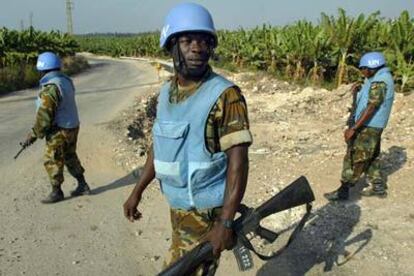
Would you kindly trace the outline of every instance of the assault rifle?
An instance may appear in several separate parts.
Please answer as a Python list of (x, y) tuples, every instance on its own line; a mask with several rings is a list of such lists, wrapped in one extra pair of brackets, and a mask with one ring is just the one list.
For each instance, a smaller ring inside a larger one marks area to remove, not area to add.
[[(350, 109), (349, 110), (350, 113), (347, 122), (347, 126), (348, 128), (352, 128), (355, 125), (356, 121), (356, 116), (357, 100), (358, 92), (354, 90), (358, 89), (360, 88), (355, 88), (353, 85), (352, 90), (352, 105)], [(354, 135), (354, 137), (347, 142), (347, 150), (349, 153), (351, 157), (351, 163), (353, 159), (352, 156), (352, 148), (355, 138), (356, 135)]]
[(17, 159), (20, 154), (28, 147), (32, 144), (34, 143), (21, 142), (18, 144), (22, 147), (21, 148), (14, 157), (14, 159)]
[[(350, 109), (349, 110), (350, 113), (348, 118), (347, 123), (348, 128), (350, 128), (354, 126), (355, 124), (356, 108), (357, 106), (357, 98), (358, 92), (354, 91), (352, 91), (352, 96), (353, 94), (352, 101), (352, 105)], [(352, 89), (358, 89), (353, 87)]]
[[(233, 229), (237, 239), (237, 244), (233, 251), (236, 256), (240, 270), (244, 271), (253, 267), (250, 251), (252, 251), (262, 259), (267, 260), (278, 256), (283, 250), (287, 248), (297, 235), (302, 229), (310, 214), (311, 208), (311, 203), (315, 198), (312, 190), (306, 178), (302, 176), (260, 206), (254, 209), (243, 205), (239, 211), (241, 215), (235, 220)], [(265, 256), (258, 253), (253, 247), (246, 235), (250, 233), (257, 235), (271, 243), (275, 241), (279, 234), (262, 227), (260, 224), (261, 220), (273, 214), (302, 205), (306, 204), (306, 212), (292, 233), (286, 245), (274, 253), (270, 256)], [(190, 275), (204, 263), (213, 260), (213, 250), (212, 246), (208, 241), (197, 246), (173, 264), (160, 273), (159, 276), (173, 276)]]

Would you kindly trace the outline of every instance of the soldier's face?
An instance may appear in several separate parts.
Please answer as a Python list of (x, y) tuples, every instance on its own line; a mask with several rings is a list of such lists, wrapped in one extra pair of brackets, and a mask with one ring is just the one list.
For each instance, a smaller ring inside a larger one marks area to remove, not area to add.
[(186, 33), (178, 37), (178, 45), (180, 49), (182, 54), (189, 74), (196, 76), (204, 73), (207, 68), (209, 59), (211, 55), (214, 41), (210, 35), (202, 33)]
[(371, 77), (375, 74), (375, 70), (372, 70), (366, 67), (361, 67), (360, 70), (362, 74), (365, 78), (369, 78)]

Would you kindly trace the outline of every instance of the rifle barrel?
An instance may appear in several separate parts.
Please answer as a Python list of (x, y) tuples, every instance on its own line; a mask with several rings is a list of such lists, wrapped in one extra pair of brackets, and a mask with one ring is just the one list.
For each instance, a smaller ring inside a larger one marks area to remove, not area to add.
[(14, 157), (14, 159), (17, 159), (18, 157), (23, 151), (26, 147), (23, 146)]
[(192, 272), (196, 270), (199, 266), (208, 260), (213, 260), (213, 247), (208, 241), (207, 243), (203, 243), (199, 245), (192, 250), (181, 258), (179, 262), (176, 262), (160, 273), (158, 276), (170, 276), (187, 275)]

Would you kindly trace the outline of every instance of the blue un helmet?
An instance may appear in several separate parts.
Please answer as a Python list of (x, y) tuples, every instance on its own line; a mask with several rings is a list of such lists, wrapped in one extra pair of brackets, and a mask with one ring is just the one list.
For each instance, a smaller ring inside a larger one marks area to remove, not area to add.
[(359, 65), (359, 68), (361, 68), (365, 67), (371, 69), (375, 69), (384, 65), (385, 65), (385, 58), (383, 54), (379, 52), (368, 52), (361, 57)]
[(217, 44), (217, 38), (215, 29), (212, 17), (208, 10), (202, 6), (198, 4), (192, 3), (183, 3), (174, 7), (168, 14), (165, 20), (165, 23), (162, 29), (160, 37), (160, 46), (163, 48), (167, 48), (170, 40), (173, 36), (179, 33), (192, 31), (197, 32), (204, 32), (212, 35), (214, 39), (214, 46), (218, 45)]
[(41, 54), (40, 54), (37, 60), (37, 62), (36, 67), (38, 71), (43, 71), (56, 69), (60, 69), (61, 67), (61, 62), (59, 57), (55, 54), (51, 52), (45, 52)]

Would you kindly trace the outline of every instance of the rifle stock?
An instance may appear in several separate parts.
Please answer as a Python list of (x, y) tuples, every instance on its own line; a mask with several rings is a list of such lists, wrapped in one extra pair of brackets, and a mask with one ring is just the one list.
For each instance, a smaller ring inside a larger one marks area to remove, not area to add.
[(270, 199), (257, 208), (255, 211), (259, 213), (260, 219), (264, 218), (272, 214), (286, 210), (292, 208), (314, 201), (314, 195), (307, 180), (303, 175)]
[[(243, 205), (241, 209), (241, 216), (235, 220), (233, 229), (237, 237), (246, 242), (245, 234), (252, 231), (256, 234), (266, 238), (269, 242), (273, 242), (279, 235), (271, 231), (260, 226), (261, 219), (275, 213), (305, 204), (308, 206), (307, 212), (292, 235), (290, 240), (301, 230), (310, 212), (310, 204), (315, 198), (312, 190), (306, 178), (302, 176), (254, 210)], [(213, 259), (213, 249), (211, 243), (207, 242), (198, 245), (193, 249), (158, 275), (163, 276), (174, 276), (189, 275), (195, 271), (199, 266), (208, 261)], [(258, 254), (251, 246), (247, 245), (248, 248)]]

